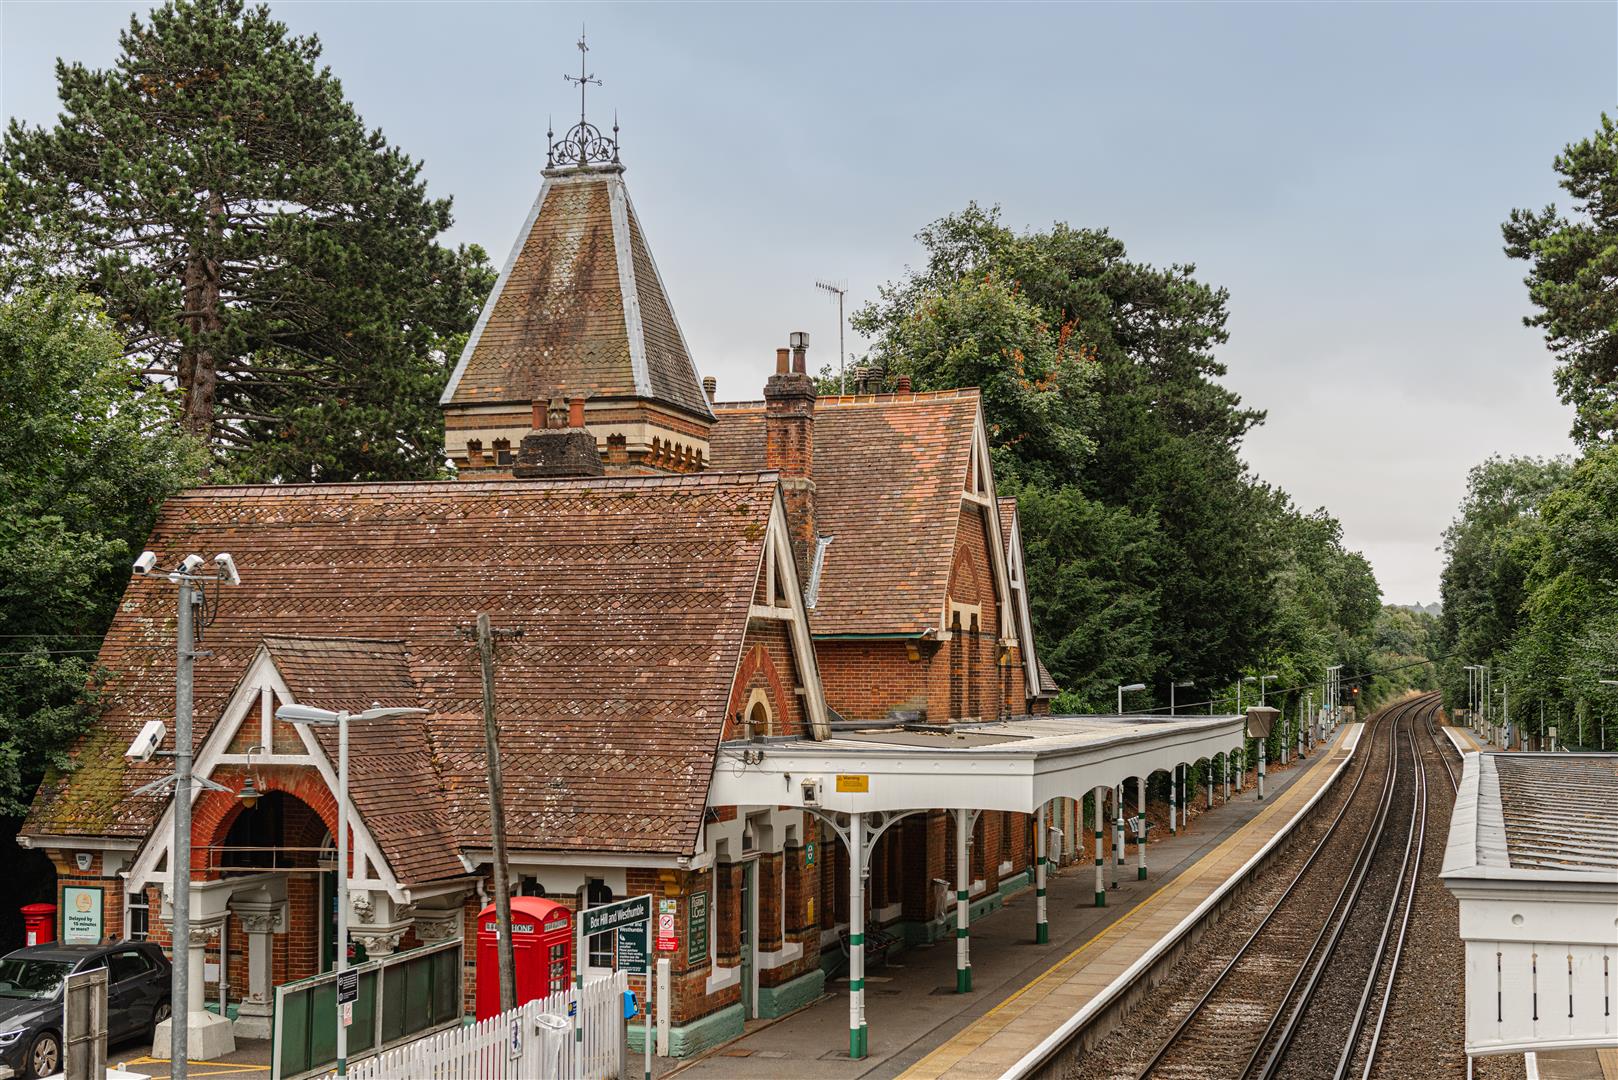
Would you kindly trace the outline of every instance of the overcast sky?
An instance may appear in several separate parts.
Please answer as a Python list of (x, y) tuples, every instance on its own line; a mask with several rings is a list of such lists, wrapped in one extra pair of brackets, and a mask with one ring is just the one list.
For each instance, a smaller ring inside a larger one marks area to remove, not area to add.
[[(836, 355), (836, 310), (812, 287), (817, 276), (847, 280), (854, 305), (919, 258), (914, 231), (971, 200), (999, 204), (1013, 226), (1108, 226), (1142, 261), (1195, 263), (1202, 278), (1231, 290), (1229, 384), (1270, 417), (1245, 450), (1257, 474), (1343, 520), (1348, 543), (1369, 555), (1390, 603), (1436, 599), (1440, 535), (1463, 491), (1466, 469), (1492, 453), (1565, 453), (1569, 415), (1552, 391), (1550, 358), (1537, 332), (1525, 328), (1524, 266), (1502, 256), (1499, 226), (1511, 208), (1560, 201), (1551, 158), (1618, 102), (1618, 8), (1614, 4), (909, 6), (581, 5), (279, 2), (271, 6), (298, 33), (319, 33), (329, 62), (367, 122), (424, 162), (432, 193), (455, 198), (454, 240), (480, 243), (502, 263), (540, 183), (547, 114), (565, 127), (578, 103), (562, 73), (577, 71), (579, 25), (589, 24), (592, 118), (605, 126), (618, 110), (629, 186), (700, 370), (718, 376), (721, 397), (755, 397), (788, 331), (807, 328), (822, 360)], [(106, 66), (116, 55), (118, 29), (148, 3), (33, 3), (0, 1), (0, 112), (38, 124), (55, 118), (55, 57)]]

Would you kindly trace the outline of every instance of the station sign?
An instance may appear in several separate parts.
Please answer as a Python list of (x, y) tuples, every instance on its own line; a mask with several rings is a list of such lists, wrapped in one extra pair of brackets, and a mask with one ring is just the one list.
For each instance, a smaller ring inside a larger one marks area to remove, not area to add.
[(837, 774), (836, 779), (836, 790), (841, 793), (869, 793), (869, 774)]
[(648, 922), (652, 916), (652, 896), (648, 894), (584, 910), (579, 914), (578, 923), (580, 933), (587, 938), (637, 924)]
[(358, 993), (359, 973), (357, 969), (350, 968), (339, 972), (337, 976), (337, 1001), (339, 1005), (347, 1005), (357, 1001)]

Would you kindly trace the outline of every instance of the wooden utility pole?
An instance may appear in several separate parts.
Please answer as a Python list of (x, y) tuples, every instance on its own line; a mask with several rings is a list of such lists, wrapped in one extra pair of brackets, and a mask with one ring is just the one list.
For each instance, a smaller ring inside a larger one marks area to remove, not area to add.
[[(516, 1008), (517, 1002), (510, 891), (503, 806), (503, 786), (495, 709), (494, 668), (494, 631), (487, 613), (479, 613), (475, 633), (481, 661), (483, 712), (487, 759), (491, 839), (496, 916), (500, 998), (500, 1008), (503, 1012)], [(501, 636), (520, 637), (519, 631), (501, 631)]]

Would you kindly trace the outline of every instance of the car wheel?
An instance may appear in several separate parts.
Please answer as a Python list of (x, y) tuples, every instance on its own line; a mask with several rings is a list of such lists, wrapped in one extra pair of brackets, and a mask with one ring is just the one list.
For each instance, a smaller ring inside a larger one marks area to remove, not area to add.
[(154, 1007), (151, 1025), (151, 1037), (155, 1040), (158, 1025), (171, 1017), (171, 1008), (169, 1002), (160, 1002)]
[(52, 1076), (61, 1070), (61, 1048), (58, 1036), (50, 1031), (40, 1033), (31, 1043), (26, 1063), (28, 1069), (27, 1076), (31, 1078), (39, 1078)]

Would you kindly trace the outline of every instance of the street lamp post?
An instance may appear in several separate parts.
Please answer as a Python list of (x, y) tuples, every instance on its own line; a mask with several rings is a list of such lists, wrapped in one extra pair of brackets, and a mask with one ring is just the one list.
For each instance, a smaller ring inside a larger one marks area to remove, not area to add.
[[(1598, 723), (1599, 741), (1599, 748), (1603, 753), (1605, 749), (1604, 737), (1605, 731), (1605, 710), (1603, 710), (1603, 720)], [(1600, 679), (1598, 685), (1615, 688), (1618, 688), (1618, 680), (1610, 679)]]
[(1146, 689), (1144, 682), (1125, 685), (1121, 684), (1117, 686), (1117, 711), (1118, 715), (1123, 715), (1123, 693), (1140, 691)]
[[(1242, 790), (1246, 770), (1247, 756), (1245, 727), (1240, 751), (1239, 768), (1236, 785), (1238, 793)], [(1256, 677), (1250, 676), (1241, 676), (1238, 680), (1236, 686), (1236, 710), (1238, 715), (1244, 715), (1242, 708), (1242, 684), (1258, 681)]]
[[(378, 706), (353, 714), (345, 710), (334, 711), (303, 705), (290, 704), (280, 706), (275, 713), (277, 719), (287, 723), (315, 726), (336, 726), (338, 730), (337, 857), (339, 884), (337, 911), (337, 927), (336, 968), (339, 990), (348, 967), (348, 915), (351, 902), (349, 890), (350, 877), (349, 866), (348, 726), (351, 721), (364, 722), (399, 717), (427, 715), (427, 710), (420, 708), (385, 708)], [(347, 1076), (347, 1032), (339, 1002), (336, 1032), (336, 1076)]]

